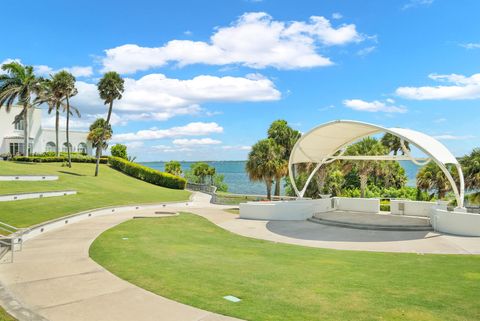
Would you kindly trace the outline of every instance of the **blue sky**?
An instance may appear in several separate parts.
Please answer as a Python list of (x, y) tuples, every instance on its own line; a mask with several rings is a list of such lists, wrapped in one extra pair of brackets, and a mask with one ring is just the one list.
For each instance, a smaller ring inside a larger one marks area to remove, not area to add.
[[(250, 146), (263, 137), (270, 123), (277, 118), (285, 119), (302, 133), (323, 122), (338, 119), (360, 120), (386, 126), (406, 127), (426, 132), (438, 138), (459, 156), (479, 146), (480, 94), (480, 1), (421, 0), (373, 1), (276, 1), (272, 0), (186, 1), (47, 1), (13, 1), (3, 4), (4, 12), (21, 12), (21, 14), (3, 14), (4, 26), (0, 32), (4, 44), (0, 53), (0, 62), (15, 59), (35, 67), (38, 74), (46, 75), (60, 69), (68, 69), (76, 75), (79, 94), (73, 101), (82, 111), (82, 118), (74, 120), (74, 128), (84, 129), (96, 118), (107, 111), (97, 96), (95, 84), (105, 70), (116, 70), (126, 78), (126, 91), (123, 99), (114, 106), (114, 141), (128, 144), (130, 152), (142, 160), (245, 160)], [(45, 126), (52, 125), (52, 119), (45, 116)]]

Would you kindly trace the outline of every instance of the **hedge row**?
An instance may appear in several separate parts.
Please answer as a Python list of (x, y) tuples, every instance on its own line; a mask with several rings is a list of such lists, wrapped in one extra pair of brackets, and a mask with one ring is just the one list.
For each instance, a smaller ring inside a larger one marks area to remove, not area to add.
[(126, 174), (131, 176), (153, 184), (169, 188), (178, 189), (184, 189), (187, 182), (184, 178), (180, 177), (167, 173), (152, 169), (148, 167), (140, 165), (118, 157), (109, 157), (108, 160), (109, 164), (114, 168)]
[[(30, 157), (22, 156), (13, 157), (13, 161), (26, 162), (36, 162), (40, 163), (59, 162), (68, 162), (68, 157), (64, 156), (58, 156), (60, 157), (55, 156), (51, 157), (39, 156), (28, 156)], [(96, 157), (90, 157), (84, 156), (86, 157), (73, 156), (70, 161), (77, 163), (96, 163)], [(102, 157), (100, 159), (100, 163), (105, 164), (108, 162), (108, 158)]]

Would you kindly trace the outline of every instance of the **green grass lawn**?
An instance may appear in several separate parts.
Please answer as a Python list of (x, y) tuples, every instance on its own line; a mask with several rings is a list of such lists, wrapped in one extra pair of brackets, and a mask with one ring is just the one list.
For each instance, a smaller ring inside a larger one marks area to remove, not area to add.
[(60, 190), (76, 190), (79, 194), (67, 196), (4, 202), (0, 202), (0, 221), (19, 227), (26, 227), (52, 219), (79, 212), (85, 210), (116, 205), (151, 203), (167, 201), (179, 201), (188, 199), (190, 193), (186, 191), (169, 189), (150, 184), (128, 176), (105, 165), (101, 165), (99, 177), (93, 177), (95, 164), (73, 163), (72, 168), (62, 167), (62, 163), (19, 163), (2, 161), (0, 165), (0, 175), (43, 174), (59, 175), (59, 181), (27, 182), (1, 182), (0, 187), (0, 194), (8, 194), (18, 192), (30, 192)]
[[(176, 217), (133, 220), (124, 223), (105, 232), (95, 241), (90, 249), (90, 255), (94, 260), (122, 278), (141, 287), (163, 296), (207, 310), (248, 320), (269, 321), (287, 320), (291, 321), (338, 320), (410, 320), (414, 321), (447, 320), (480, 320), (480, 256), (398, 254), (320, 249), (275, 243), (242, 237), (223, 230), (203, 218), (190, 214), (183, 213)], [(243, 300), (238, 303), (232, 303), (222, 298), (227, 295), (235, 295)]]
[(17, 320), (10, 315), (2, 308), (0, 306), (0, 321), (15, 321)]

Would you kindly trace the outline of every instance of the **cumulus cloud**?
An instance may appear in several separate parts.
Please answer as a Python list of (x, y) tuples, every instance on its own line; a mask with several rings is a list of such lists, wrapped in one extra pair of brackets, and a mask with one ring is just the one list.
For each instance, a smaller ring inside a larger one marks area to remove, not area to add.
[[(200, 104), (210, 102), (247, 102), (274, 101), (280, 99), (281, 94), (275, 87), (273, 82), (259, 74), (250, 74), (243, 77), (234, 77), (228, 76), (222, 77), (202, 75), (186, 80), (169, 78), (162, 74), (149, 74), (137, 80), (130, 78), (125, 78), (125, 90), (122, 100), (115, 102), (115, 110), (124, 121), (135, 120), (153, 120), (164, 121), (178, 115), (191, 115), (198, 114), (203, 110)], [(77, 81), (76, 86), (79, 94), (71, 99), (73, 104), (93, 114), (98, 113), (103, 113), (106, 109), (99, 97), (96, 85), (82, 81)]]
[(400, 87), (396, 89), (396, 94), (403, 98), (417, 100), (439, 100), (443, 99), (448, 100), (475, 99), (480, 98), (480, 73), (472, 75), (469, 77), (463, 75), (455, 74), (440, 75), (438, 74), (430, 74), (429, 78), (435, 81), (450, 84), (448, 85), (429, 86), (413, 87)]
[(202, 138), (198, 139), (177, 139), (173, 140), (172, 144), (179, 146), (189, 146), (208, 145), (217, 145), (223, 143), (219, 140), (215, 140), (210, 138)]
[(434, 0), (409, 0), (402, 8), (402, 10), (405, 10), (418, 7), (427, 7), (433, 4)]
[(226, 150), (232, 150), (247, 151), (251, 150), (251, 146), (243, 145), (225, 145), (221, 147), (223, 148), (221, 149)]
[(467, 49), (480, 49), (480, 43), (463, 43), (465, 44), (460, 44), (461, 47), (463, 47)]
[(77, 66), (67, 67), (61, 68), (56, 70), (49, 66), (45, 65), (35, 65), (34, 70), (37, 75), (46, 76), (56, 73), (63, 70), (70, 72), (73, 76), (78, 77), (89, 77), (93, 75), (93, 68), (89, 66)]
[(357, 111), (374, 112), (397, 113), (404, 113), (408, 110), (404, 106), (398, 105), (394, 105), (395, 101), (391, 99), (388, 99), (383, 102), (376, 100), (370, 102), (359, 99), (348, 99), (343, 101), (343, 104), (347, 107)]
[(114, 135), (113, 140), (118, 141), (135, 141), (154, 140), (159, 139), (180, 137), (191, 136), (203, 136), (215, 133), (222, 133), (224, 128), (214, 122), (193, 122), (184, 126), (174, 127), (167, 129), (161, 129), (153, 128), (146, 130), (140, 130), (134, 133), (126, 133)]
[(172, 62), (182, 66), (199, 63), (213, 65), (237, 64), (254, 68), (274, 67), (280, 69), (290, 69), (305, 68), (331, 65), (332, 61), (318, 52), (319, 47), (341, 45), (363, 41), (365, 36), (357, 32), (355, 24), (344, 24), (334, 27), (327, 18), (320, 16), (312, 16), (309, 21), (299, 21), (285, 22), (273, 20), (271, 16), (263, 12), (253, 12), (244, 14), (230, 26), (217, 28), (210, 38), (210, 42), (185, 40), (172, 40), (159, 47), (142, 47), (135, 44), (127, 44), (105, 50), (105, 56), (102, 60), (104, 71), (114, 70), (121, 73), (128, 73), (160, 67)]

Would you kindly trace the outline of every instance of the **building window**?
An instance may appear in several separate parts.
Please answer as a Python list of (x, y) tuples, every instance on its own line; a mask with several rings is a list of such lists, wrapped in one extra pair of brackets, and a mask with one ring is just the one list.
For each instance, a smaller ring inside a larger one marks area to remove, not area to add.
[[(62, 151), (63, 152), (68, 152), (67, 147), (68, 146), (66, 142), (63, 144)], [(73, 149), (71, 143), (69, 143), (70, 151), (71, 152), (73, 152)]]
[[(13, 155), (24, 155), (24, 143), (10, 143), (9, 148), (10, 146), (10, 154)], [(29, 152), (30, 154), (33, 149), (33, 145), (31, 142), (29, 145)]]
[(56, 144), (53, 142), (48, 142), (46, 145), (45, 151), (48, 152), (56, 152)]
[(78, 152), (83, 154), (87, 154), (87, 146), (86, 144), (82, 142), (82, 143), (79, 144), (77, 150)]
[(25, 120), (21, 119), (19, 121), (14, 124), (15, 128), (15, 130), (24, 130), (24, 121)]

